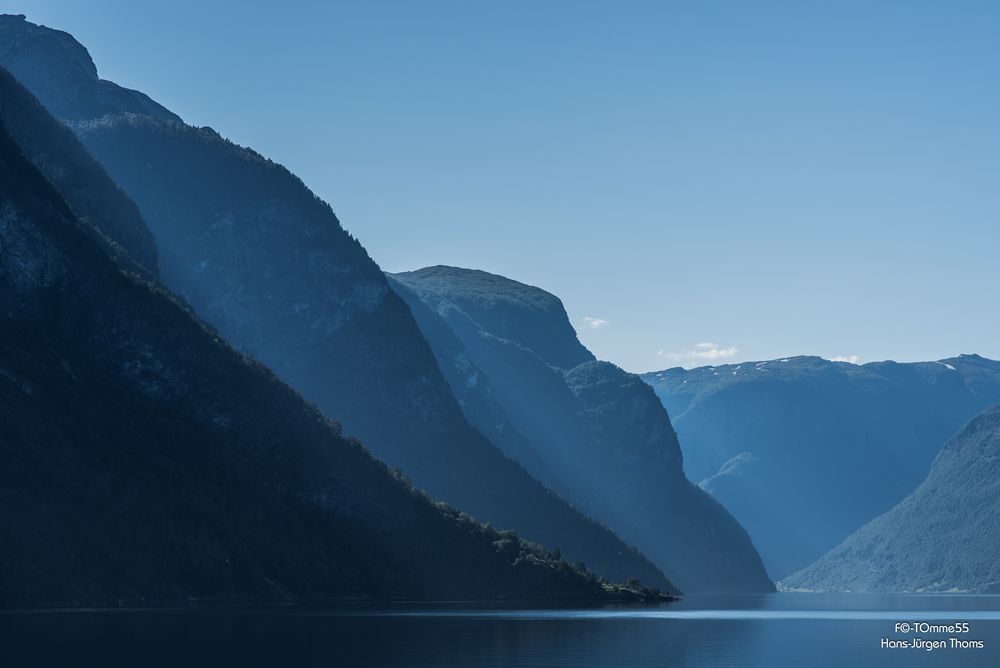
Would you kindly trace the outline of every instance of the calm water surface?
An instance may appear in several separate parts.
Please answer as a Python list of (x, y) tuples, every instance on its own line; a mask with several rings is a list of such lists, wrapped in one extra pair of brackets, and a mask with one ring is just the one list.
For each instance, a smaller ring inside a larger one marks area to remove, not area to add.
[[(686, 597), (682, 602), (660, 606), (549, 609), (526, 606), (399, 606), (376, 608), (286, 608), (16, 612), (0, 613), (0, 666), (212, 666), (479, 667), (600, 667), (851, 666), (1000, 666), (1000, 596), (824, 595), (782, 593), (755, 597)], [(947, 640), (952, 637), (984, 641), (984, 649), (882, 649), (881, 640)], [(938, 625), (968, 622), (970, 632), (896, 631), (896, 624), (917, 622)]]

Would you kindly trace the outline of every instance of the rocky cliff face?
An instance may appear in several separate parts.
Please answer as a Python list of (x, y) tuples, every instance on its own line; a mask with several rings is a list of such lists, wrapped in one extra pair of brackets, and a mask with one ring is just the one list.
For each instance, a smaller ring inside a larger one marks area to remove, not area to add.
[(389, 465), (399, 468), (421, 489), (499, 527), (512, 529), (552, 549), (559, 547), (569, 559), (586, 562), (608, 578), (643, 577), (652, 586), (671, 587), (664, 575), (619, 539), (549, 491), (468, 424), (412, 316), (360, 243), (345, 231), (331, 209), (284, 168), (206, 128), (193, 128), (144, 96), (99, 80), (85, 49), (66, 34), (6, 16), (0, 23), (0, 63), (10, 67), (50, 110), (67, 121), (102, 165), (136, 202), (156, 241), (162, 282), (237, 349), (261, 361)]
[(753, 538), (772, 576), (779, 579), (817, 559), (857, 529), (904, 498), (922, 481), (941, 444), (970, 418), (1000, 399), (1000, 364), (971, 354), (937, 362), (903, 364), (883, 362), (859, 366), (810, 356), (685, 370), (671, 369), (644, 375), (669, 411), (683, 447), (686, 473), (731, 509)]
[(864, 526), (818, 561), (788, 578), (785, 583), (788, 588), (827, 591), (937, 592), (962, 591), (1000, 593), (1000, 564), (995, 557), (1000, 551), (1000, 405), (980, 414), (946, 444), (934, 461), (926, 480), (897, 506)]
[[(458, 395), (470, 397), (463, 402), (467, 417), (497, 443), (507, 443), (508, 454), (522, 462), (533, 474), (643, 551), (685, 591), (767, 591), (773, 587), (747, 534), (719, 503), (684, 477), (680, 450), (667, 414), (653, 392), (639, 378), (605, 362), (597, 361), (579, 342), (558, 299), (539, 289), (484, 272), (447, 267), (434, 267), (393, 276), (393, 285), (411, 304), (443, 370)], [(503, 436), (513, 427), (520, 440), (509, 443)], [(532, 348), (540, 340), (547, 344), (541, 354)]]

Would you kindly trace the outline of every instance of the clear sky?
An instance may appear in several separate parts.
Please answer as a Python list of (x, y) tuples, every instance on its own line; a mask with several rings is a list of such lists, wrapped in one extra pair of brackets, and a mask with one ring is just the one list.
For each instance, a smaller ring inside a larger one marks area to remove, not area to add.
[(679, 2), (341, 2), (0, 0), (0, 9), (71, 32), (89, 48), (103, 77), (141, 89), (195, 125), (207, 125), (289, 167), (326, 200), (384, 269), (395, 272), (437, 263), (481, 268), (546, 288), (562, 298), (585, 344), (599, 356), (635, 371), (802, 354), (873, 359), (935, 359), (968, 351), (1000, 357), (1000, 3), (899, 1)]

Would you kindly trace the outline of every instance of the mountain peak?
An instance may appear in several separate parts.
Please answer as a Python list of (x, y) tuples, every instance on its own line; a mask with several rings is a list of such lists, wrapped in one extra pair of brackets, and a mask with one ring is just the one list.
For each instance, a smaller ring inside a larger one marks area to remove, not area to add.
[(40, 102), (54, 115), (62, 120), (75, 121), (93, 120), (107, 115), (127, 112), (180, 121), (180, 118), (142, 93), (122, 87), (99, 78), (97, 68), (88, 50), (69, 33), (30, 22), (21, 14), (2, 14), (0, 18), (0, 63), (39, 98)]
[(520, 345), (535, 352), (547, 363), (560, 369), (570, 369), (584, 362), (592, 361), (595, 357), (579, 341), (562, 302), (558, 297), (540, 288), (484, 271), (437, 265), (394, 275), (399, 281), (426, 299), (431, 292), (435, 301), (458, 308), (484, 331), (494, 336)]
[(541, 288), (516, 281), (501, 275), (491, 273), (481, 270), (442, 265), (435, 265), (408, 272), (401, 272), (398, 276), (436, 282), (444, 288), (449, 281), (456, 281), (449, 287), (454, 291), (460, 289), (467, 294), (477, 293), (481, 298), (509, 301), (519, 301), (532, 308), (544, 308), (558, 310), (565, 310), (559, 298)]
[(69, 33), (27, 21), (26, 14), (1, 14), (0, 19), (0, 32), (5, 36), (0, 46), (0, 54), (28, 47), (32, 49), (57, 51), (64, 61), (75, 66), (84, 74), (96, 80), (98, 76), (96, 65), (90, 55), (88, 50)]

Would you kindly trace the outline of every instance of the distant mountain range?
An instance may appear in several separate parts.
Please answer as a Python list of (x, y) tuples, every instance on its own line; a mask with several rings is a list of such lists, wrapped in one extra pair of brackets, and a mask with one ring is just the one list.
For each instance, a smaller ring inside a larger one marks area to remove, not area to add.
[(66, 121), (90, 151), (137, 205), (152, 235), (127, 238), (124, 227), (95, 215), (95, 224), (182, 299), (226, 341), (264, 364), (389, 465), (400, 468), (420, 489), (500, 528), (512, 529), (617, 582), (633, 576), (649, 586), (674, 589), (661, 570), (614, 534), (550, 491), (467, 422), (409, 310), (358, 241), (345, 231), (331, 210), (287, 170), (248, 149), (230, 143), (210, 128), (194, 128), (144, 94), (101, 80), (87, 50), (66, 33), (29, 23), (23, 16), (0, 16), (0, 64), (10, 69), (54, 115)]
[(920, 484), (941, 447), (969, 419), (1000, 400), (1000, 363), (971, 354), (924, 364), (881, 362), (860, 365), (801, 357), (684, 370), (677, 368), (643, 375), (669, 411), (682, 446), (686, 473), (725, 505), (748, 530), (772, 577), (779, 580), (815, 561), (864, 524), (893, 507)]
[[(0, 133), (0, 351), (0, 606), (89, 604), (110, 605), (209, 600), (293, 600), (349, 597), (602, 599), (637, 596), (628, 590), (605, 587), (591, 575), (520, 539), (487, 527), (418, 493), (264, 368), (236, 352), (147, 277), (97, 223), (137, 243), (147, 237), (133, 208), (69, 132), (64, 132), (6, 72), (0, 71), (3, 117)], [(8, 121), (24, 143), (20, 146), (6, 129)]]
[(946, 444), (934, 461), (926, 480), (911, 494), (891, 510), (868, 523), (814, 564), (788, 578), (784, 583), (787, 588), (832, 591), (961, 591), (1000, 593), (1000, 471), (1000, 406), (995, 406), (976, 417)]
[(558, 298), (540, 289), (485, 272), (450, 267), (431, 267), (417, 271), (392, 275), (392, 285), (409, 304), (468, 420), (542, 481), (640, 549), (686, 591), (726, 591), (765, 592), (773, 588), (745, 531), (720, 504), (684, 477), (679, 446), (668, 416), (652, 391), (639, 378), (593, 356), (579, 341)]

